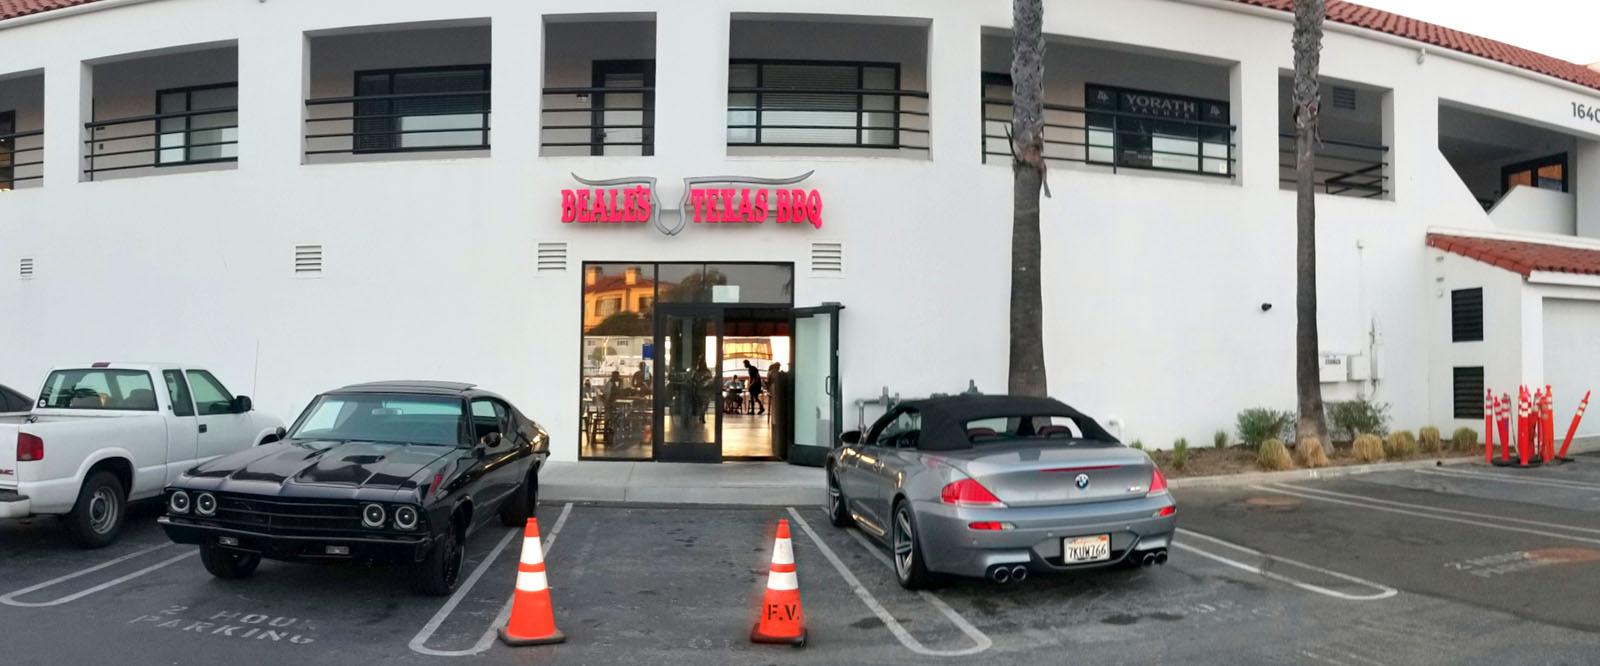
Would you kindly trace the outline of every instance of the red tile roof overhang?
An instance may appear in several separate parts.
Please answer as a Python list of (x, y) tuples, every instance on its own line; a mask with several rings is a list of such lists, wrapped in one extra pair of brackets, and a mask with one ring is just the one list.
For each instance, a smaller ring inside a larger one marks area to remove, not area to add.
[(1600, 275), (1600, 249), (1586, 249), (1540, 243), (1429, 233), (1427, 237), (1427, 245), (1505, 269), (1527, 277), (1534, 271), (1558, 272), (1589, 275)]

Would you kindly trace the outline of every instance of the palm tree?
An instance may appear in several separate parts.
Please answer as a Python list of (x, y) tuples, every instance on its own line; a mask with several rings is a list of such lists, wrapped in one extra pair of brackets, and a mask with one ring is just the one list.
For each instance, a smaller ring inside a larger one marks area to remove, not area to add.
[(1296, 380), (1299, 412), (1297, 434), (1301, 438), (1315, 435), (1325, 448), (1329, 444), (1319, 378), (1319, 343), (1317, 327), (1317, 300), (1313, 146), (1318, 139), (1319, 88), (1318, 75), (1324, 18), (1326, 13), (1325, 0), (1293, 0), (1294, 18), (1292, 43), (1294, 71), (1293, 102), (1296, 137), (1295, 150), (1297, 234), (1296, 262), (1297, 266), (1296, 317)]
[(1043, 85), (1045, 44), (1042, 32), (1043, 0), (1013, 0), (1012, 121), (1012, 142), (1014, 186), (1008, 392), (1015, 395), (1043, 396), (1047, 394), (1046, 368), (1044, 364), (1040, 264), (1040, 193), (1044, 182), (1043, 141)]

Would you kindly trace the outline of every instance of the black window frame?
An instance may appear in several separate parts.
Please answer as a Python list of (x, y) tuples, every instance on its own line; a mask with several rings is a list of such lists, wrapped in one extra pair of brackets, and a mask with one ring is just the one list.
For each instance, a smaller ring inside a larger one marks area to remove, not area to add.
[[(370, 154), (468, 150), (487, 150), (491, 148), (489, 117), (492, 112), (492, 69), (489, 63), (477, 64), (355, 70), (352, 78), (351, 97), (358, 99), (352, 104), (351, 139), (351, 154)], [(483, 97), (482, 121), (479, 129), (466, 128), (456, 131), (465, 132), (479, 131), (481, 142), (475, 145), (465, 144), (460, 145), (405, 147), (399, 145), (403, 134), (398, 128), (397, 120), (401, 117), (393, 112), (394, 99), (360, 101), (362, 77), (384, 75), (388, 77), (386, 89), (392, 91), (394, 87), (394, 76), (399, 74), (465, 71), (481, 71), (486, 86), (481, 93), (465, 92), (461, 96), (465, 97), (478, 94)], [(358, 147), (363, 136), (388, 136), (391, 143), (391, 147), (367, 148)], [(372, 132), (363, 129), (363, 124), (374, 121), (387, 121), (388, 129)], [(381, 110), (363, 113), (364, 105), (377, 105)]]
[[(237, 100), (238, 81), (159, 89), (155, 93), (155, 110), (158, 115), (177, 112), (163, 111), (161, 107), (162, 97), (171, 94), (183, 93), (185, 97), (183, 113), (192, 115), (183, 115), (184, 126), (182, 133), (184, 137), (182, 161), (162, 162), (162, 154), (169, 149), (174, 151), (175, 147), (163, 148), (160, 144), (161, 137), (169, 133), (161, 130), (162, 119), (155, 119), (153, 155), (153, 165), (157, 167), (166, 167), (229, 162), (238, 162), (238, 156), (200, 159), (193, 159), (191, 151), (194, 143), (192, 134), (197, 131), (212, 131), (225, 128), (201, 128), (197, 130), (191, 126), (194, 115), (203, 115), (211, 113), (235, 113), (235, 124), (232, 128), (238, 131), (238, 111), (237, 102), (234, 106), (216, 110), (207, 110), (203, 113), (195, 113), (192, 104), (192, 94), (197, 91), (227, 88), (234, 88)], [(231, 145), (237, 146), (237, 138)]]
[[(617, 94), (642, 94), (641, 156), (654, 156), (654, 140), (656, 60), (652, 59), (630, 59), (594, 60), (591, 64), (591, 87), (596, 90), (607, 89), (604, 78), (609, 74), (639, 73), (642, 77), (642, 90), (630, 91), (625, 88), (616, 88)], [(591, 99), (590, 142), (591, 156), (605, 156), (605, 92), (594, 92)]]
[[(1227, 119), (1218, 124), (1198, 118), (1191, 120), (1145, 116), (1121, 109), (1120, 93), (1130, 93), (1155, 96), (1194, 103), (1200, 110), (1211, 104), (1220, 107), (1223, 115), (1231, 119), (1232, 100), (1207, 99), (1194, 96), (1091, 82), (1085, 82), (1083, 88), (1085, 146), (1084, 163), (1110, 165), (1116, 168), (1131, 168), (1214, 176), (1234, 177), (1233, 164), (1232, 130)], [(1189, 124), (1202, 129), (1196, 133), (1197, 152), (1193, 155), (1197, 166), (1193, 169), (1156, 166), (1152, 132), (1143, 132), (1147, 144), (1143, 150), (1149, 157), (1151, 165), (1124, 159), (1124, 137), (1130, 134), (1132, 118), (1148, 118), (1150, 123), (1163, 122)], [(1091, 149), (1106, 147), (1091, 145), (1088, 138), (1089, 131), (1112, 131), (1111, 161), (1097, 160), (1090, 157)], [(1203, 146), (1217, 141), (1202, 138), (1201, 134), (1205, 128), (1220, 134), (1222, 145), (1226, 147), (1226, 157), (1207, 157)], [(1113, 108), (1097, 108), (1092, 104), (1091, 95), (1095, 89), (1112, 92)], [(1222, 160), (1225, 170), (1221, 173), (1205, 170), (1207, 160)], [(1096, 120), (1113, 119), (1109, 126), (1096, 126)], [(1117, 121), (1118, 117), (1129, 118), (1127, 122)]]
[[(1511, 186), (1508, 180), (1511, 174), (1523, 171), (1531, 171), (1536, 180), (1538, 169), (1548, 166), (1558, 165), (1562, 167), (1561, 192), (1569, 192), (1571, 183), (1568, 153), (1560, 153), (1506, 165), (1501, 168), (1501, 177), (1502, 197), (1510, 192)], [(1536, 181), (1532, 187), (1540, 189)]]
[(168, 383), (172, 378), (176, 378), (176, 382), (169, 385), (169, 400), (174, 416), (181, 417), (195, 416), (196, 412), (196, 407), (185, 376), (184, 371), (175, 369), (162, 370), (164, 384)]
[(15, 166), (15, 138), (9, 135), (16, 133), (16, 111), (13, 109), (0, 111), (0, 154), (5, 157), (4, 165), (0, 165), (0, 191), (14, 190)]
[[(1453, 366), (1452, 371), (1452, 414), (1455, 419), (1481, 419), (1484, 414), (1484, 399), (1486, 392), (1483, 366)], [(1469, 383), (1467, 387), (1462, 386), (1464, 381)], [(1469, 385), (1473, 381), (1477, 382), (1475, 386)]]
[[(763, 93), (756, 93), (754, 128), (738, 128), (754, 130), (754, 140), (750, 142), (737, 142), (724, 138), (729, 147), (789, 147), (812, 148), (866, 148), (892, 150), (901, 150), (901, 97), (898, 93), (902, 91), (903, 79), (901, 64), (896, 62), (846, 60), (744, 58), (729, 58), (728, 67), (747, 64), (756, 66), (756, 89), (765, 87), (764, 66), (769, 64), (788, 65), (854, 67), (856, 75), (856, 90), (864, 90), (864, 69), (870, 67), (886, 67), (892, 69), (894, 77), (893, 87), (884, 91), (893, 99), (893, 110), (870, 110), (874, 112), (890, 111), (893, 121), (892, 128), (864, 127), (864, 93), (856, 93), (855, 122), (856, 139), (854, 143), (764, 142), (762, 138), (764, 108)], [(863, 143), (864, 130), (892, 132), (892, 140), (886, 144)], [(843, 126), (836, 128), (817, 128), (845, 130), (852, 128)]]
[[(1484, 309), (1483, 290), (1480, 286), (1472, 288), (1456, 289), (1450, 292), (1451, 342), (1480, 342), (1484, 340)], [(1476, 299), (1475, 323), (1471, 319), (1471, 311), (1472, 299)]]

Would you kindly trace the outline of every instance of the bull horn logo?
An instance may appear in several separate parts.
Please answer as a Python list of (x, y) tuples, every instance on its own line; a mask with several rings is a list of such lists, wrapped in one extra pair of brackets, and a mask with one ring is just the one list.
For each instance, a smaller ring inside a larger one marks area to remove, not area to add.
[(687, 226), (688, 218), (686, 212), (689, 208), (692, 190), (699, 185), (715, 184), (769, 186), (789, 185), (804, 181), (813, 174), (814, 170), (796, 176), (784, 178), (767, 178), (744, 176), (700, 176), (683, 178), (683, 190), (677, 209), (666, 209), (661, 206), (656, 190), (657, 179), (652, 177), (635, 176), (606, 179), (587, 179), (572, 173), (574, 180), (591, 187), (605, 187), (631, 185), (642, 185), (648, 187), (652, 221), (660, 232), (669, 237), (677, 235)]

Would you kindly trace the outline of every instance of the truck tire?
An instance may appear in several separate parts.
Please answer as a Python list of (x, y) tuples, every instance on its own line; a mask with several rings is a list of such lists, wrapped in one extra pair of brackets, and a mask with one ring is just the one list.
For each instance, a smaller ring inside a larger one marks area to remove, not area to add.
[(417, 564), (412, 580), (416, 590), (421, 593), (432, 596), (442, 596), (454, 591), (459, 581), (464, 562), (464, 552), (465, 548), (457, 522), (458, 518), (452, 518), (436, 539), (423, 562)]
[(250, 576), (257, 568), (261, 560), (260, 554), (227, 549), (208, 540), (200, 546), (201, 561), (206, 570), (215, 577), (223, 579), (238, 579)]
[(112, 543), (120, 533), (126, 513), (126, 490), (116, 475), (106, 469), (89, 474), (82, 487), (72, 510), (61, 518), (70, 541), (83, 548), (100, 548)]

